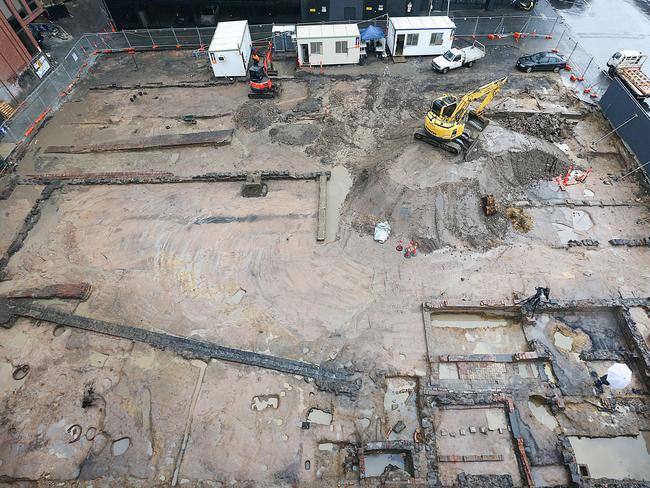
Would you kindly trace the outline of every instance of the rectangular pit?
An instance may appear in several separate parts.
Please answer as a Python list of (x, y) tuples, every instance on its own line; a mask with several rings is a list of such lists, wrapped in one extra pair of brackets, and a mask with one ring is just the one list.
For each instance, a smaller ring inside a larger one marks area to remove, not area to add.
[(435, 412), (433, 422), (435, 426), (436, 444), (436, 453), (438, 458), (441, 481), (444, 486), (451, 486), (456, 483), (458, 474), (462, 472), (469, 474), (510, 474), (516, 487), (521, 485), (521, 477), (506, 414), (502, 407), (467, 408), (448, 408), (440, 409)]
[(413, 475), (413, 464), (410, 451), (405, 451), (392, 450), (390, 451), (365, 451), (364, 456), (365, 463), (364, 465), (365, 469), (363, 475), (364, 478), (369, 478), (380, 477), (390, 465), (394, 466)]
[(525, 352), (529, 350), (521, 324), (517, 317), (509, 315), (487, 314), (460, 311), (448, 312), (425, 312), (425, 326), (430, 357), (434, 360), (440, 355), (512, 354), (518, 352)]
[(650, 431), (643, 431), (638, 436), (605, 438), (569, 437), (570, 443), (574, 450), (578, 465), (584, 465), (587, 469), (581, 468), (581, 474), (585, 473), (592, 478), (607, 478), (620, 480), (627, 479), (650, 481)]

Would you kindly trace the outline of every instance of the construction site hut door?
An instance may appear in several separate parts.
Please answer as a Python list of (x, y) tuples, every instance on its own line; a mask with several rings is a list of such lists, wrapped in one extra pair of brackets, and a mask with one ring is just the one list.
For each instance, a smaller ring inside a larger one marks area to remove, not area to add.
[(405, 34), (398, 34), (396, 43), (395, 54), (397, 56), (402, 56), (405, 40)]
[(303, 64), (309, 64), (309, 45), (307, 44), (301, 44), (302, 54)]

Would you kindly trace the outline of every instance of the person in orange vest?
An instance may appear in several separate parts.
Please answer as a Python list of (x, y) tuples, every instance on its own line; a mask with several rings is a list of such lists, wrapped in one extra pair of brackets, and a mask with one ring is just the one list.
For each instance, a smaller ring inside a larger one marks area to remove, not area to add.
[(260, 59), (259, 52), (257, 48), (253, 51), (253, 52), (251, 57), (253, 61), (254, 66), (258, 66)]

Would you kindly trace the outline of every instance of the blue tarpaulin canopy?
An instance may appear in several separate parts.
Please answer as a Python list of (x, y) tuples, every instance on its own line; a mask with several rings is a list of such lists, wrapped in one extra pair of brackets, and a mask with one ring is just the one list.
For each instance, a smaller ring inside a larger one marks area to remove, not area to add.
[(372, 41), (382, 39), (385, 37), (383, 29), (372, 25), (360, 31), (361, 41)]

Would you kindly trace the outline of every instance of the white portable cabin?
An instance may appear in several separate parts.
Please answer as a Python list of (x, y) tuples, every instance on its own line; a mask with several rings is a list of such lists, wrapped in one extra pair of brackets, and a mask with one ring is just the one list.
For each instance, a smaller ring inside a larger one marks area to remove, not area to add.
[(357, 64), (360, 59), (360, 34), (356, 24), (320, 24), (316, 25), (298, 25), (296, 29), (296, 40), (299, 66), (309, 65), (313, 66), (347, 64)]
[(392, 56), (418, 56), (439, 55), (444, 53), (451, 48), (456, 25), (448, 16), (423, 16), (421, 17), (390, 17), (388, 23), (388, 31), (386, 41), (386, 45)]
[(209, 56), (210, 64), (216, 77), (237, 77), (246, 76), (252, 47), (252, 42), (248, 23), (245, 19), (241, 21), (219, 22), (216, 29), (208, 50)]

